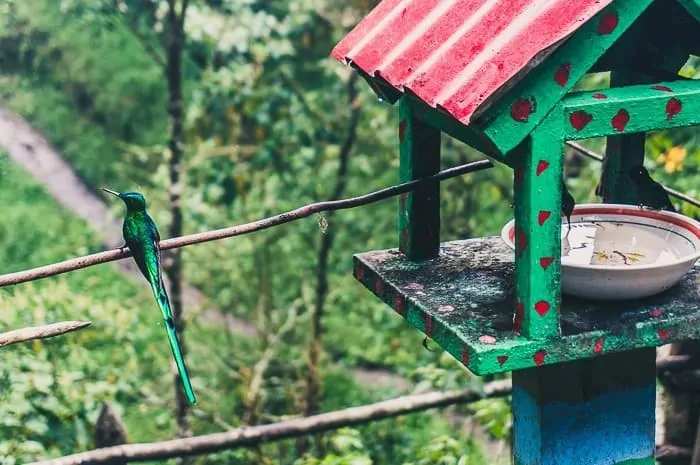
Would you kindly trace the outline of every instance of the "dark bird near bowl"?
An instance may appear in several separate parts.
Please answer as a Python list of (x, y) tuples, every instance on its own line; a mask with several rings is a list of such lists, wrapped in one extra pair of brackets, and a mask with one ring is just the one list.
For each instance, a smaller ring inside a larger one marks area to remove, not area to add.
[(648, 171), (641, 165), (637, 165), (630, 168), (628, 174), (634, 183), (637, 190), (639, 206), (657, 210), (665, 210), (673, 212), (677, 211), (670, 200), (669, 195), (659, 183), (653, 180)]
[(570, 222), (571, 216), (575, 207), (575, 200), (568, 190), (564, 180), (562, 177), (562, 197), (561, 210), (563, 215), (566, 216), (567, 220), (568, 229), (567, 234), (570, 232), (571, 226)]

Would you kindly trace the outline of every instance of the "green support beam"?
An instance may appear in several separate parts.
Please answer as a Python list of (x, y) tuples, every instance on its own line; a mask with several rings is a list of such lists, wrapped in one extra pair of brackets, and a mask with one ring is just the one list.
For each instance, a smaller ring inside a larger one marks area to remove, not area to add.
[[(417, 261), (433, 258), (438, 254), (440, 242), (439, 238), (440, 222), (440, 182), (435, 182), (400, 196), (399, 203), (399, 238), (400, 250), (412, 260)], [(399, 103), (399, 135), (400, 167), (399, 172), (400, 182), (406, 182), (437, 173), (440, 169), (440, 153), (441, 131), (425, 123), (415, 116), (413, 106), (403, 97)]]
[(700, 124), (700, 82), (694, 80), (666, 82), (650, 85), (646, 84), (607, 89), (603, 91), (573, 93), (564, 98), (557, 111), (563, 113), (565, 134), (565, 138), (569, 140), (583, 139), (595, 137), (636, 133), (647, 131), (673, 128)]

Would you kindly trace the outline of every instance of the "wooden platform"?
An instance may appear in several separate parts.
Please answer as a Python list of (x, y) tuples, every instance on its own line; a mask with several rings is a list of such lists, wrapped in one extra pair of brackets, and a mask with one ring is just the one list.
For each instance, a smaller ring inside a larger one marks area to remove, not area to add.
[(661, 345), (675, 341), (700, 337), (700, 268), (696, 265), (678, 285), (659, 295), (637, 301), (603, 302), (563, 296), (560, 323), (562, 337), (546, 341), (531, 341), (513, 332), (514, 302), (514, 253), (497, 237), (441, 243), (439, 258), (414, 264), (396, 249), (361, 253), (354, 256), (354, 276), (415, 327), (430, 337), (477, 375), (482, 375), (593, 357), (608, 353)]

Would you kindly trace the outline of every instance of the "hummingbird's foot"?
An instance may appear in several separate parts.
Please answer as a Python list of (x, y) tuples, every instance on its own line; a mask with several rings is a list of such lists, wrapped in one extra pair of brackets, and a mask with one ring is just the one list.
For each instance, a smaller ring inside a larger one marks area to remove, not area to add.
[(128, 247), (126, 243), (123, 243), (122, 245), (118, 247), (118, 250), (123, 253), (127, 251)]

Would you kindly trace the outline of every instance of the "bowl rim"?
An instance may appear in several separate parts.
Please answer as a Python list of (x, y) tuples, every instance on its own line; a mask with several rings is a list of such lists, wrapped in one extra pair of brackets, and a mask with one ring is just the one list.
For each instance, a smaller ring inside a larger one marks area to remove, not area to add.
[[(670, 223), (687, 231), (696, 237), (698, 245), (700, 242), (700, 222), (681, 214), (662, 210), (645, 209), (635, 205), (620, 204), (589, 203), (591, 204), (576, 204), (572, 215), (591, 214), (623, 215), (646, 218)], [(612, 272), (646, 270), (664, 268), (668, 268), (689, 262), (694, 263), (700, 258), (700, 247), (697, 247), (695, 253), (678, 259), (672, 262), (624, 266), (624, 267), (602, 265), (582, 264), (561, 264), (562, 268), (571, 268), (591, 270), (603, 270)], [(501, 238), (507, 246), (514, 250), (515, 244), (508, 237), (509, 230), (514, 229), (515, 217), (504, 225), (501, 230)]]

